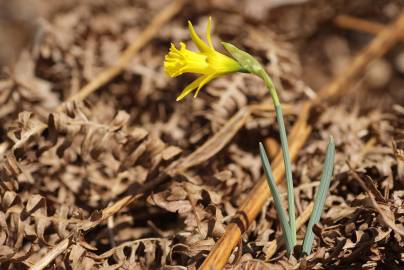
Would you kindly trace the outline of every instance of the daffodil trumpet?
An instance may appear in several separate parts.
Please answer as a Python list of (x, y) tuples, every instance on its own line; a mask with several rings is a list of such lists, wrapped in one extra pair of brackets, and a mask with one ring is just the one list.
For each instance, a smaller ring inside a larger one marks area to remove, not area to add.
[(179, 101), (196, 89), (194, 96), (195, 98), (203, 86), (210, 81), (222, 75), (243, 71), (239, 63), (234, 59), (215, 50), (211, 37), (211, 18), (209, 18), (206, 30), (206, 34), (207, 44), (197, 35), (191, 22), (188, 20), (188, 26), (191, 38), (197, 47), (199, 51), (195, 52), (187, 49), (186, 44), (180, 41), (180, 46), (178, 49), (172, 42), (169, 53), (165, 56), (164, 66), (166, 73), (171, 77), (176, 77), (184, 73), (194, 73), (202, 75), (188, 85), (175, 100)]

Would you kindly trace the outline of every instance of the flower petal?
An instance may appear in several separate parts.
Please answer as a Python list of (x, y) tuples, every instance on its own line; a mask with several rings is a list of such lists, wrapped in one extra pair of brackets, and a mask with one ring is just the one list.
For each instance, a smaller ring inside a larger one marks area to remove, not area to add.
[(214, 49), (213, 44), (211, 38), (211, 21), (212, 21), (211, 17), (209, 17), (207, 26), (206, 31), (206, 36), (209, 46), (213, 51)]
[(206, 52), (210, 50), (210, 49), (203, 40), (199, 37), (195, 31), (191, 22), (189, 21), (188, 20), (188, 25), (191, 37), (191, 38), (201, 52)]
[(218, 76), (218, 74), (213, 73), (206, 76), (203, 76), (204, 78), (200, 83), (194, 95), (194, 98), (196, 98), (199, 93), (199, 92), (204, 85)]
[(182, 99), (199, 86), (202, 81), (204, 81), (204, 79), (209, 75), (204, 75), (206, 76), (201, 76), (188, 85), (181, 93), (176, 99), (176, 101), (180, 101)]

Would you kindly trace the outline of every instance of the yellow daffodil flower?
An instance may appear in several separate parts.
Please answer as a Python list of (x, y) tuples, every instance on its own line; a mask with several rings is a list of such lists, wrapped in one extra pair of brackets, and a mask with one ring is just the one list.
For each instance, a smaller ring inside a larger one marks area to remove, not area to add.
[(230, 73), (236, 72), (241, 70), (241, 67), (239, 63), (233, 59), (215, 50), (212, 44), (211, 37), (211, 17), (209, 19), (206, 30), (207, 45), (196, 33), (191, 22), (188, 21), (189, 30), (192, 40), (198, 48), (200, 52), (195, 52), (187, 49), (185, 43), (181, 42), (178, 50), (173, 43), (171, 44), (170, 51), (165, 57), (164, 66), (166, 73), (171, 77), (175, 77), (187, 72), (201, 74), (201, 76), (188, 85), (176, 99), (178, 101), (182, 99), (191, 92), (196, 89), (194, 96), (195, 98), (197, 96), (201, 88), (208, 82), (219, 76)]

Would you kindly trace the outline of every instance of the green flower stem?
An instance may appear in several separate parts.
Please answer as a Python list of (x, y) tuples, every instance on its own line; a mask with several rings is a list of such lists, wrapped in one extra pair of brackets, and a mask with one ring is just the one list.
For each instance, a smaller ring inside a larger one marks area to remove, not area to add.
[(322, 173), (319, 187), (315, 196), (314, 205), (313, 211), (308, 224), (306, 233), (304, 239), (302, 249), (303, 254), (310, 255), (314, 239), (313, 226), (319, 222), (324, 205), (330, 184), (332, 176), (334, 164), (335, 148), (334, 138), (331, 135), (329, 141), (327, 148), (324, 167)]
[(290, 157), (288, 148), (288, 144), (285, 125), (282, 111), (280, 102), (275, 88), (272, 81), (263, 68), (258, 74), (264, 81), (266, 86), (270, 93), (275, 107), (275, 111), (277, 120), (279, 127), (279, 131), (282, 151), (284, 163), (287, 186), (288, 209), (290, 229), (292, 234), (292, 241), (293, 247), (296, 243), (296, 229), (294, 196), (293, 185), (292, 170)]
[(266, 154), (265, 148), (261, 142), (259, 144), (259, 150), (262, 163), (264, 170), (269, 186), (271, 192), (274, 200), (274, 202), (281, 225), (283, 232), (283, 236), (287, 251), (289, 256), (293, 250), (292, 237), (289, 224), (288, 225), (288, 220), (286, 212), (282, 205), (281, 200), (280, 193), (276, 185), (275, 181), (270, 164), (270, 163)]
[(280, 105), (275, 105), (276, 117), (279, 125), (279, 129), (281, 144), (284, 163), (287, 186), (288, 210), (290, 227), (292, 235), (292, 241), (293, 247), (296, 243), (296, 233), (295, 212), (294, 196), (293, 185), (293, 181), (292, 174), (290, 157), (288, 148), (288, 144), (285, 126), (283, 118), (282, 110)]
[(293, 183), (290, 158), (288, 149), (288, 145), (285, 126), (283, 118), (282, 111), (278, 95), (272, 81), (261, 64), (251, 55), (229, 43), (222, 42), (223, 45), (233, 58), (237, 60), (240, 65), (240, 72), (245, 72), (257, 75), (264, 80), (265, 84), (271, 95), (275, 108), (277, 120), (279, 127), (280, 137), (283, 156), (285, 168), (285, 172), (287, 184), (288, 203), (289, 221), (290, 230), (292, 234), (292, 239), (293, 247), (296, 243), (295, 207), (294, 200)]
[(270, 93), (274, 104), (274, 106), (280, 106), (280, 101), (273, 83), (266, 71), (265, 72), (264, 68), (261, 68), (257, 73), (257, 75), (263, 79), (266, 86)]

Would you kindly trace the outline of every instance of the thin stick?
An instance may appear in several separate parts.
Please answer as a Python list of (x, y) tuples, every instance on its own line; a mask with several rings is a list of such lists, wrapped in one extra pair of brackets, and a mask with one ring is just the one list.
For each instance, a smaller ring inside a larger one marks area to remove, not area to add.
[[(384, 30), (388, 27), (383, 24), (376, 22), (363, 19), (350, 16), (346, 15), (338, 15), (334, 20), (335, 24), (339, 27), (357, 31), (376, 35), (377, 34), (383, 30)], [(400, 40), (404, 42), (404, 34), (399, 35), (401, 36)]]
[(31, 270), (41, 270), (48, 266), (48, 264), (52, 262), (55, 258), (61, 254), (68, 248), (70, 240), (70, 238), (66, 238), (60, 242), (55, 246), (48, 252), (47, 251), (46, 255), (36, 262), (35, 263), (30, 269)]
[(385, 26), (382, 24), (358, 18), (353, 17), (346, 15), (339, 15), (335, 17), (334, 21), (336, 25), (342, 28), (345, 28), (355, 30), (360, 32), (364, 32), (373, 34), (377, 34), (381, 31), (385, 29)]
[(335, 77), (329, 85), (320, 90), (320, 94), (316, 99), (320, 101), (328, 97), (336, 96), (338, 91), (345, 88), (346, 89), (350, 83), (365, 71), (369, 63), (382, 56), (401, 39), (404, 32), (404, 13), (403, 11), (395, 22), (382, 30), (378, 34), (367, 47), (366, 47), (353, 59), (348, 67), (339, 75)]
[[(293, 129), (298, 125), (306, 127), (309, 132), (303, 136), (290, 139), (291, 144), (290, 147), (292, 160), (296, 157), (296, 153), (304, 144), (311, 130), (307, 127), (307, 118), (308, 112), (313, 104), (341, 93), (345, 92), (352, 81), (363, 72), (369, 63), (385, 54), (392, 46), (396, 44), (404, 30), (404, 11), (395, 22), (389, 27), (380, 32), (370, 44), (366, 47), (354, 58), (349, 66), (343, 73), (336, 77), (325, 87), (320, 91), (320, 95), (313, 101), (306, 101), (304, 107), (307, 111), (307, 115), (303, 118), (299, 114), (299, 118), (292, 129), (290, 136), (292, 138)], [(236, 218), (237, 222), (233, 222), (228, 225), (224, 234), (217, 242), (199, 269), (202, 270), (211, 270), (209, 269), (221, 270), (227, 262), (234, 248), (240, 240), (242, 234), (247, 229), (249, 224), (254, 220), (268, 199), (270, 193), (265, 179), (260, 179), (251, 191), (249, 195), (239, 211), (240, 215)], [(274, 162), (274, 176), (278, 183), (283, 175), (284, 171), (282, 164)]]
[(77, 92), (68, 98), (67, 101), (83, 100), (89, 95), (121, 73), (124, 68), (128, 65), (130, 61), (161, 29), (161, 27), (175, 15), (179, 12), (186, 2), (186, 0), (174, 0), (157, 15), (147, 27), (122, 54), (114, 65), (101, 72), (95, 79), (91, 81)]

